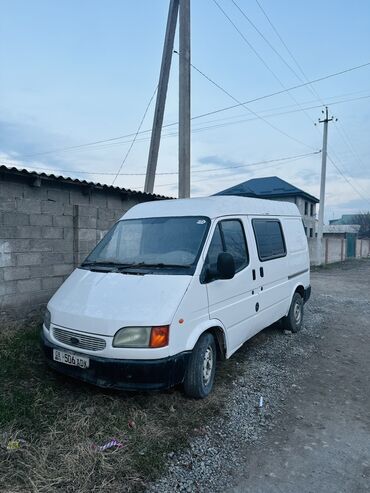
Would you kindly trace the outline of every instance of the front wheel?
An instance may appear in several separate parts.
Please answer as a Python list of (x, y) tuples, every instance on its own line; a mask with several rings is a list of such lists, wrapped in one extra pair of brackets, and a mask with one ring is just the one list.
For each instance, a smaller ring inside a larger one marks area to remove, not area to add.
[(184, 389), (186, 394), (191, 397), (198, 399), (204, 398), (208, 396), (213, 388), (216, 366), (216, 347), (213, 335), (209, 333), (204, 333), (199, 339), (192, 352), (189, 360), (184, 382)]
[(283, 326), (288, 330), (295, 333), (301, 330), (303, 324), (304, 304), (302, 296), (296, 292), (293, 297), (288, 315), (283, 318)]

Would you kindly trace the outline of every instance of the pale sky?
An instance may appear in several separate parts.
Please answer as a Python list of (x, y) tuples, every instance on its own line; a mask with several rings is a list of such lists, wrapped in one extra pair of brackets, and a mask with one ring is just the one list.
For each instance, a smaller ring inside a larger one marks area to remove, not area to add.
[[(157, 83), (169, 0), (77, 0), (0, 0), (0, 158), (2, 163), (20, 166), (111, 184), (130, 145), (131, 137), (64, 151), (60, 149), (135, 133)], [(327, 219), (346, 213), (370, 209), (370, 83), (370, 65), (324, 81), (250, 104), (247, 108), (241, 107), (194, 120), (192, 138), (192, 196), (208, 195), (251, 178), (276, 175), (314, 195), (319, 196), (321, 156), (317, 154), (284, 161), (260, 164), (264, 161), (308, 154), (320, 150), (322, 145), (322, 125), (312, 125), (321, 116), (322, 102), (328, 104), (330, 111), (338, 120), (329, 125), (329, 154), (344, 176), (329, 161), (327, 179)], [(216, 0), (242, 33), (244, 40), (212, 0), (192, 0), (192, 63), (238, 100), (246, 101), (294, 86), (307, 79), (312, 80), (370, 62), (370, 1), (313, 0), (309, 2), (258, 0), (305, 75), (303, 75), (274, 31), (255, 0)], [(155, 192), (172, 196), (177, 195), (177, 126), (165, 129), (160, 151), (158, 173), (174, 173), (156, 176)], [(196, 116), (235, 104), (234, 100), (193, 70), (192, 75), (192, 115)], [(140, 134), (122, 169), (122, 173), (145, 173), (150, 133)], [(174, 54), (164, 123), (176, 122), (178, 118), (178, 56)], [(120, 175), (115, 184), (127, 188), (142, 190), (145, 176)], [(142, 130), (151, 129), (154, 106), (153, 101), (144, 122)], [(268, 42), (251, 25), (236, 6), (240, 7)]]

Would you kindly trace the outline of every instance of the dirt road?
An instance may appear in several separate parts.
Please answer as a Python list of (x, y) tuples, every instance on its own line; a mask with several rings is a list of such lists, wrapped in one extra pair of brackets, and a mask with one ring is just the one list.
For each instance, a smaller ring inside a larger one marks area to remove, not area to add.
[[(238, 369), (238, 375), (230, 391), (230, 401), (226, 413), (208, 426), (205, 435), (194, 440), (189, 449), (171, 457), (167, 475), (150, 489), (155, 492), (184, 491), (194, 492), (265, 493), (361, 493), (370, 492), (370, 261), (355, 261), (312, 272), (312, 298), (306, 306), (305, 328), (298, 335), (283, 335), (278, 328), (267, 329), (247, 343), (229, 363)], [(257, 410), (260, 395), (265, 397), (263, 410)]]
[[(317, 271), (312, 275), (313, 303), (324, 315), (321, 328), (323, 339), (319, 340), (318, 349), (305, 364), (310, 367), (304, 377), (299, 383), (299, 390), (285, 400), (280, 422), (276, 424), (273, 432), (265, 436), (264, 440), (251, 450), (246, 463), (240, 472), (239, 485), (231, 490), (237, 492), (270, 493), (274, 492), (295, 493), (324, 493), (362, 493), (370, 491), (370, 273), (370, 262)], [(291, 371), (300, 371), (297, 367)]]

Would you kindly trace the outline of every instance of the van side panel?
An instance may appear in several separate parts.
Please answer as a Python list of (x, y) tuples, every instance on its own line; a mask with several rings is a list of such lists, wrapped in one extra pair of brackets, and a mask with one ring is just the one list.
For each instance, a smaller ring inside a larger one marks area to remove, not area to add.
[(303, 286), (306, 290), (310, 284), (310, 263), (307, 239), (302, 224), (301, 218), (284, 218), (283, 222), (286, 233), (286, 243), (289, 257), (289, 261), (287, 265), (287, 272), (290, 295), (290, 301), (286, 313), (288, 313), (292, 297), (298, 286)]
[(253, 228), (253, 219), (265, 219), (279, 221), (281, 225), (286, 244), (286, 235), (282, 218), (278, 217), (268, 216), (268, 218), (259, 216), (249, 217), (250, 227), (252, 232), (256, 254), (255, 262), (259, 284), (259, 299), (258, 326), (258, 330), (261, 330), (282, 318), (286, 314), (286, 310), (290, 300), (290, 292), (288, 283), (287, 272), (290, 259), (287, 250), (286, 255), (268, 260), (262, 261), (259, 257), (256, 239)]
[(305, 235), (301, 219), (299, 218), (284, 218), (282, 222), (286, 240), (286, 244), (289, 257), (288, 268), (288, 276), (296, 275), (298, 273), (309, 269), (309, 257), (307, 239)]

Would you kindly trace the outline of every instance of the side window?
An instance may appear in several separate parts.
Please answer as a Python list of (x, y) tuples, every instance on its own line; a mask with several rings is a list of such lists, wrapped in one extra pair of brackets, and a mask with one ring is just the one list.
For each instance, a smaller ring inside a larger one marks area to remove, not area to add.
[(272, 259), (281, 257), (286, 255), (286, 248), (281, 225), (278, 220), (253, 219), (252, 222), (257, 246), (258, 254), (261, 261), (271, 260)]
[(225, 251), (231, 254), (234, 258), (236, 271), (243, 269), (249, 262), (248, 253), (243, 227), (241, 222), (237, 220), (226, 220), (221, 222), (221, 228), (225, 245)]
[(244, 268), (249, 262), (248, 251), (242, 223), (238, 220), (226, 220), (219, 222), (215, 230), (208, 252), (206, 262), (211, 268), (216, 268), (218, 255), (223, 252), (229, 253), (234, 256), (235, 266), (237, 272)]
[(223, 246), (219, 224), (218, 224), (214, 232), (213, 237), (210, 244), (206, 260), (206, 263), (212, 268), (216, 268), (218, 255), (224, 251)]

